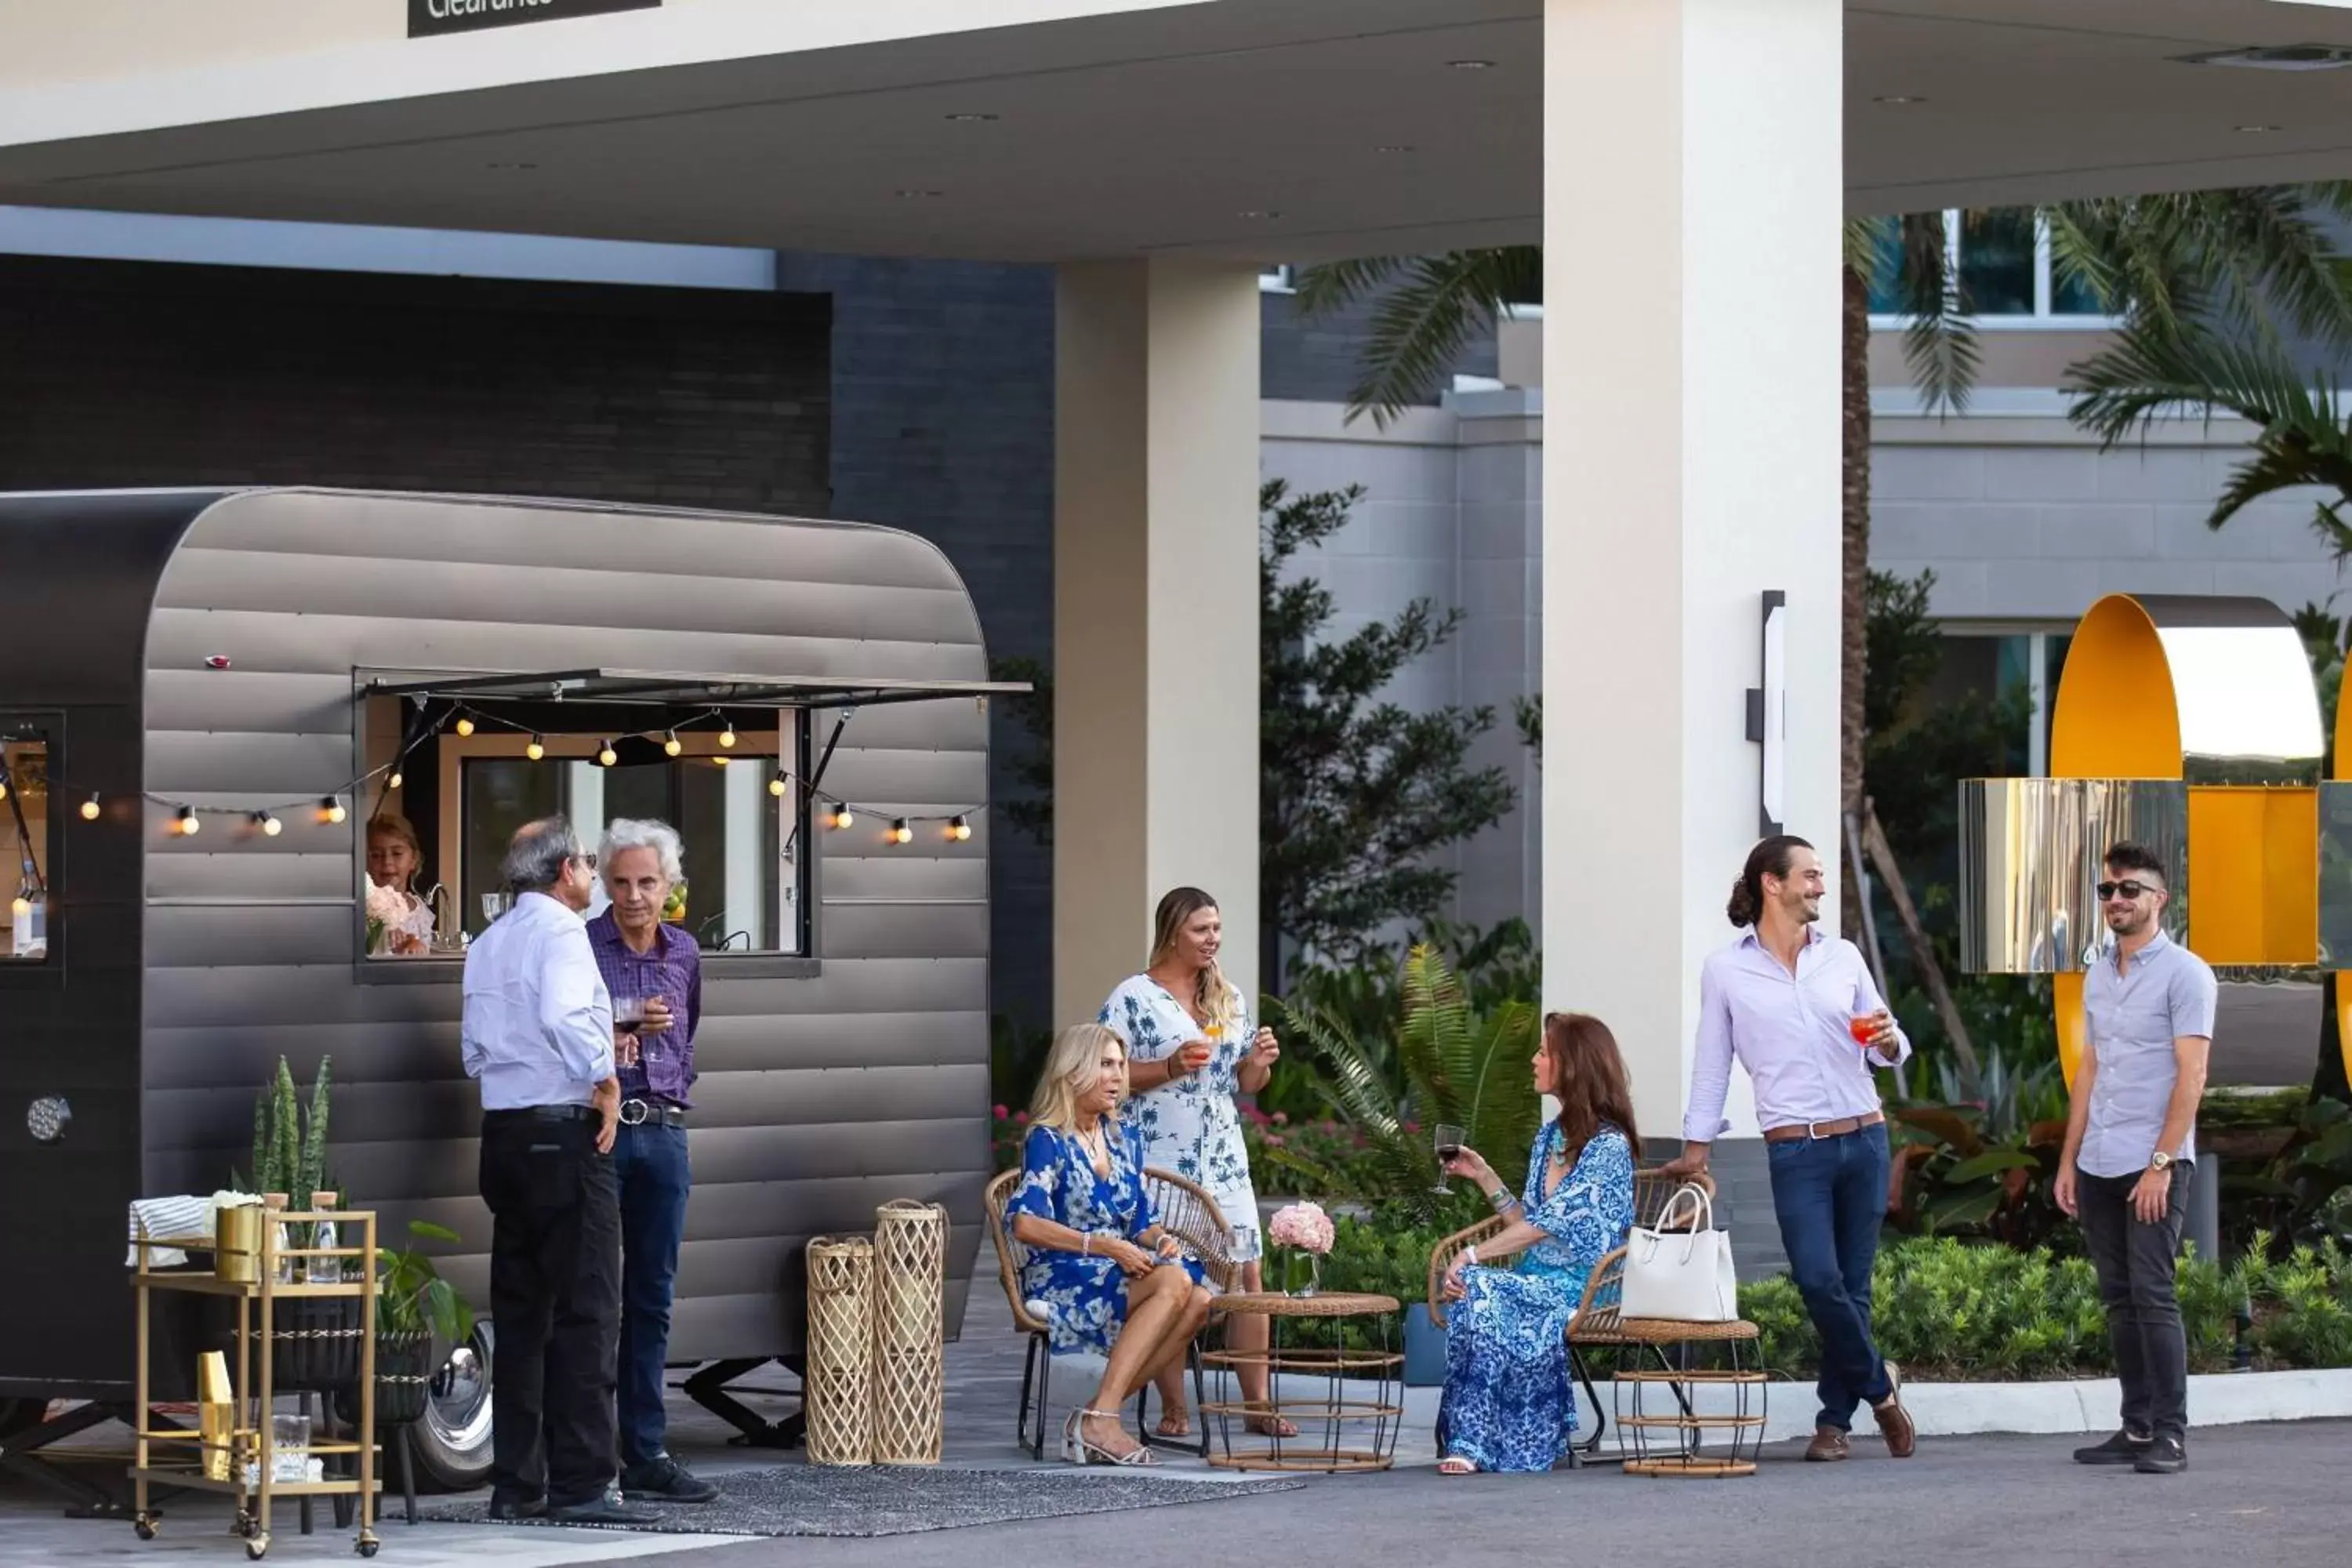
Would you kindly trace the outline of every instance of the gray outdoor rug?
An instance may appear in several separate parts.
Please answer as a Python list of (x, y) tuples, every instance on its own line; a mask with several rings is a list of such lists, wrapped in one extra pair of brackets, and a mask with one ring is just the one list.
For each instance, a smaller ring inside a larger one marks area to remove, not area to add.
[[(611, 1528), (658, 1533), (729, 1534), (756, 1537), (877, 1537), (1013, 1521), (1192, 1504), (1299, 1489), (1307, 1483), (1294, 1479), (1208, 1481), (1129, 1475), (1043, 1474), (1034, 1471), (967, 1470), (902, 1468), (838, 1468), (795, 1465), (712, 1477), (722, 1495), (709, 1504), (668, 1508), (658, 1524)], [(420, 1504), (420, 1515), (432, 1522), (488, 1523), (488, 1499)]]

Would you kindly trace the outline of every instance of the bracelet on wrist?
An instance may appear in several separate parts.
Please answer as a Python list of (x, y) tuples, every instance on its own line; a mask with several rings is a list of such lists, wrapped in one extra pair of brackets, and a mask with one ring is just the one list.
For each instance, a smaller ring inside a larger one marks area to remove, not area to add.
[(1465, 1247), (1463, 1255), (1467, 1265), (1475, 1266), (1478, 1262), (1475, 1243)]

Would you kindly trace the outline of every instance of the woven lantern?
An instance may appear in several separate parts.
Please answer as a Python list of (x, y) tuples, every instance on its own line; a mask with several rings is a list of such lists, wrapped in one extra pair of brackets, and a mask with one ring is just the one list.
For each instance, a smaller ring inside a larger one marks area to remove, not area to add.
[(863, 1236), (814, 1238), (807, 1246), (808, 1341), (804, 1384), (807, 1458), (813, 1465), (861, 1466), (873, 1462), (874, 1246)]
[(941, 1457), (943, 1435), (943, 1296), (947, 1212), (937, 1205), (895, 1200), (877, 1208), (874, 1250), (873, 1459), (881, 1464), (936, 1464)]

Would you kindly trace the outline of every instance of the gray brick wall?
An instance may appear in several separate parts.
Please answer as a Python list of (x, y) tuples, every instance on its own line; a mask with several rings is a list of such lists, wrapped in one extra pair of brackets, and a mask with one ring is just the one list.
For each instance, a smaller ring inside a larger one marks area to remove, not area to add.
[[(1328, 317), (1310, 320), (1299, 310), (1296, 295), (1270, 290), (1262, 297), (1262, 395), (1268, 399), (1344, 403), (1359, 379), (1360, 359), (1377, 301), (1368, 300)], [(1486, 376), (1496, 375), (1496, 342), (1491, 330), (1477, 332), (1454, 368), (1460, 373)], [(1443, 388), (1433, 386), (1417, 402), (1434, 405)]]
[[(1054, 278), (1049, 268), (779, 254), (777, 287), (832, 297), (833, 515), (904, 528), (940, 545), (974, 596), (992, 657), (1052, 658)], [(1051, 854), (1000, 822), (990, 825), (993, 1009), (1034, 1030), (1052, 1026)], [(1005, 768), (1024, 740), (1000, 703), (993, 717), (991, 795), (1001, 798), (1013, 790)]]

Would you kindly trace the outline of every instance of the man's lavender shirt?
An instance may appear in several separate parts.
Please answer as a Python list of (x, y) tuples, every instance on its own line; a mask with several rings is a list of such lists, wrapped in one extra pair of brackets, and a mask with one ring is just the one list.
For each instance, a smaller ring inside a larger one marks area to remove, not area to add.
[(664, 1033), (641, 1035), (639, 1064), (617, 1069), (623, 1098), (656, 1097), (686, 1108), (696, 1075), (692, 1049), (701, 1010), (699, 947), (689, 932), (666, 922), (659, 924), (653, 950), (641, 955), (628, 946), (610, 909), (586, 923), (595, 963), (613, 995), (661, 995), (669, 1002), (675, 1017), (671, 1028)]
[[(1809, 924), (1794, 976), (1762, 945), (1753, 927), (1704, 961), (1701, 975), (1701, 1005), (1685, 1133), (1685, 1141), (1711, 1142), (1730, 1126), (1722, 1114), (1735, 1054), (1752, 1078), (1759, 1124), (1763, 1130), (1860, 1117), (1881, 1107), (1873, 1075), (1849, 1029), (1852, 1017), (1880, 1011), (1885, 1004), (1855, 945)], [(1908, 1058), (1912, 1047), (1898, 1028), (1896, 1063)]]

